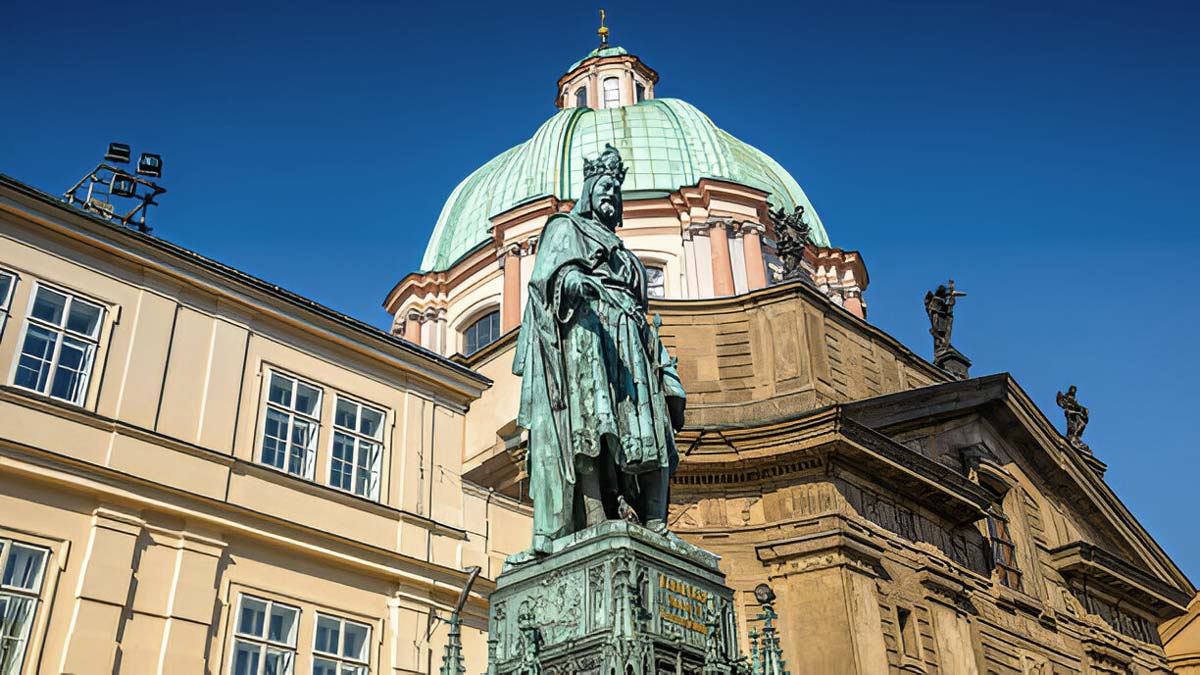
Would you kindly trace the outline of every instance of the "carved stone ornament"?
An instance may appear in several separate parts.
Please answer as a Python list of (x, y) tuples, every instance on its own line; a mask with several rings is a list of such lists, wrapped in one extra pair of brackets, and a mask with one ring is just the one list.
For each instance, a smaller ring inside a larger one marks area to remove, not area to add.
[(777, 240), (777, 255), (783, 265), (783, 280), (802, 279), (812, 283), (811, 277), (802, 265), (804, 252), (811, 241), (811, 229), (804, 219), (805, 208), (798, 204), (791, 213), (781, 208), (770, 213)]

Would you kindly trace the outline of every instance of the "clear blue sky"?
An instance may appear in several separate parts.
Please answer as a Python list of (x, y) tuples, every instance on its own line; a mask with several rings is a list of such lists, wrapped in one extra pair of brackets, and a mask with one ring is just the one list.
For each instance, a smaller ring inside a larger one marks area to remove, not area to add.
[[(1074, 382), (1093, 419), (1085, 438), (1110, 468), (1107, 480), (1192, 579), (1200, 582), (1196, 495), (1200, 488), (1196, 337), (1200, 324), (1193, 265), (1200, 250), (1197, 159), (1200, 155), (1200, 52), (1194, 43), (1200, 3), (1085, 2), (883, 3), (607, 2), (613, 38), (660, 72), (658, 95), (688, 99), (728, 131), (771, 154), (796, 177), (816, 205), (836, 246), (863, 252), (870, 272), (869, 319), (924, 355), (931, 351), (921, 301), (924, 291), (950, 276), (970, 295), (960, 302), (954, 343), (975, 362), (974, 375), (1009, 370), (1061, 429), (1054, 393)], [(55, 194), (66, 189), (97, 161), (110, 139), (164, 154), (166, 195), (151, 217), (158, 235), (383, 327), (382, 297), (418, 260), (443, 202), (458, 181), (488, 158), (526, 139), (554, 110), (555, 79), (595, 44), (596, 6), (589, 3), (318, 3), (14, 3), (0, 21), (0, 171)]]

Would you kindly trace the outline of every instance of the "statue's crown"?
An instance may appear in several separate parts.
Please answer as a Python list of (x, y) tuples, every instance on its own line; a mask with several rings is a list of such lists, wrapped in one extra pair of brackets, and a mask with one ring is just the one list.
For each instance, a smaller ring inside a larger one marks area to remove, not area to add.
[(609, 175), (617, 179), (618, 183), (623, 183), (626, 174), (627, 168), (622, 161), (619, 151), (610, 144), (606, 143), (604, 151), (597, 157), (591, 160), (584, 158), (584, 174), (585, 180), (600, 175)]

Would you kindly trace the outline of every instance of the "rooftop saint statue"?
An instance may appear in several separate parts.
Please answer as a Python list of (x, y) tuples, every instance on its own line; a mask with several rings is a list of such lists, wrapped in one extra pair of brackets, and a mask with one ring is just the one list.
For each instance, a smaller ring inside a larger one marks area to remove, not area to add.
[(616, 231), (622, 223), (621, 185), (627, 171), (616, 149), (609, 145), (597, 159), (585, 161), (583, 191), (572, 212), (552, 215), (541, 233), (512, 371), (523, 378), (517, 423), (529, 431), (528, 469), (534, 510), (533, 554), (549, 553), (551, 541), (610, 519), (625, 519), (665, 532), (669, 479), (679, 462), (673, 432), (682, 426), (685, 397), (674, 363), (647, 318), (647, 272), (642, 262), (624, 246)]
[(1066, 422), (1066, 437), (1069, 443), (1077, 449), (1090, 453), (1090, 448), (1081, 438), (1089, 420), (1089, 409), (1077, 401), (1077, 390), (1075, 385), (1070, 385), (1066, 393), (1059, 391), (1056, 396), (1056, 404), (1063, 409)]
[(951, 343), (951, 336), (954, 318), (954, 309), (957, 298), (967, 294), (955, 290), (954, 281), (949, 279), (948, 285), (939, 285), (936, 291), (929, 291), (925, 297), (924, 304), (931, 325), (930, 332), (934, 341), (934, 352), (935, 356), (952, 348)]

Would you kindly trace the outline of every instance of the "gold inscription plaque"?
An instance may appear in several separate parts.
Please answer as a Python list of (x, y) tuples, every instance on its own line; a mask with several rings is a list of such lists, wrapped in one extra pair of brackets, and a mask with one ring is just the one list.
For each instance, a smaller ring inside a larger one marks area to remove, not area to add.
[(709, 594), (705, 591), (687, 583), (660, 573), (659, 577), (658, 612), (662, 619), (683, 627), (688, 630), (698, 633), (702, 636), (707, 634), (707, 627), (704, 621)]

